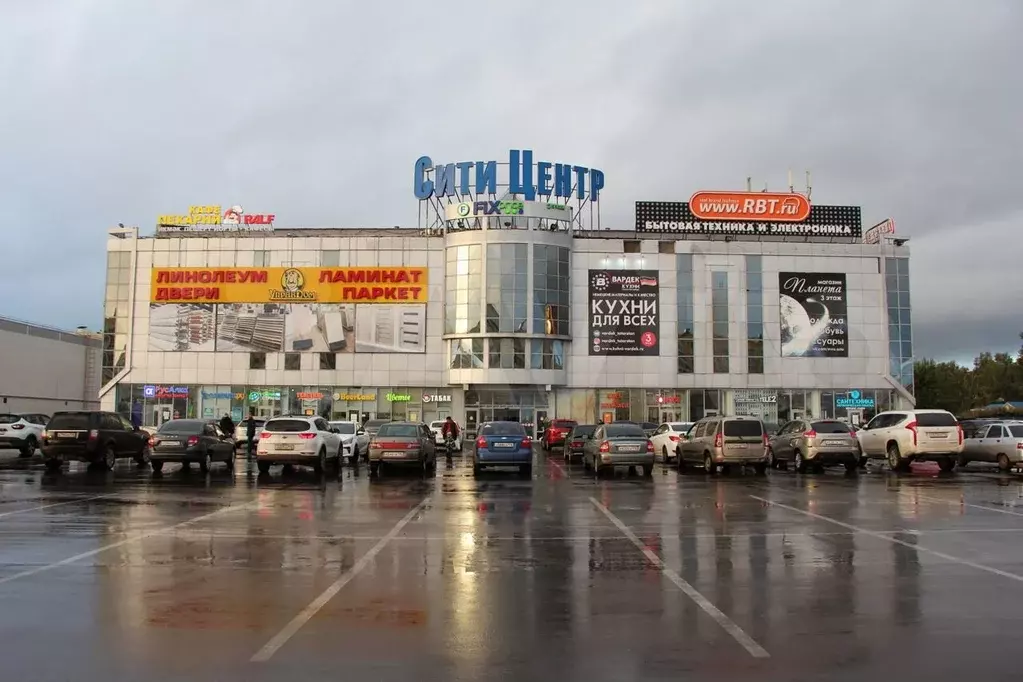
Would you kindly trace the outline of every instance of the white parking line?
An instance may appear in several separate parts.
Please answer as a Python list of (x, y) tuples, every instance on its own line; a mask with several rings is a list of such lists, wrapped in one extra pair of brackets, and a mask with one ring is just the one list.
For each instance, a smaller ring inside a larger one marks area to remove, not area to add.
[(900, 540), (883, 533), (859, 527), (836, 519), (757, 496), (751, 495), (750, 497), (764, 503), (815, 519), (827, 522), (852, 531), (915, 550), (954, 563), (972, 568), (1019, 582), (1023, 582), (1023, 576), (967, 560), (916, 544)]
[(62, 502), (54, 503), (23, 509), (0, 513), (0, 518), (3, 518), (26, 513), (72, 504), (78, 504), (105, 498), (113, 497), (113, 493), (95, 496), (75, 499)]
[(950, 500), (922, 495), (913, 492), (913, 497), (927, 502), (941, 504), (947, 504), (951, 506), (960, 506), (1020, 517), (1023, 517), (1023, 513), (1002, 509), (995, 507), (968, 503), (962, 500)]
[(230, 506), (169, 526), (134, 534), (119, 541), (103, 545), (95, 549), (72, 556), (65, 559), (0, 578), (0, 585), (19, 579), (32, 576), (88, 558), (109, 550), (137, 541), (151, 537), (171, 533), (176, 530), (219, 515), (252, 507), (266, 503), (266, 498), (239, 505)]
[(406, 514), (400, 521), (346, 572), (341, 576), (297, 615), (279, 632), (264, 645), (249, 661), (254, 662), (266, 662), (284, 645), (338, 593), (348, 583), (369, 564), (382, 549), (410, 522), (419, 514), (429, 501), (429, 495)]
[(756, 658), (769, 658), (770, 654), (740, 627), (677, 573), (666, 565), (658, 555), (647, 547), (624, 523), (605, 506), (594, 498), (590, 496), (589, 501), (609, 519), (619, 530), (628, 539), (637, 547), (647, 560), (713, 619), (751, 655)]

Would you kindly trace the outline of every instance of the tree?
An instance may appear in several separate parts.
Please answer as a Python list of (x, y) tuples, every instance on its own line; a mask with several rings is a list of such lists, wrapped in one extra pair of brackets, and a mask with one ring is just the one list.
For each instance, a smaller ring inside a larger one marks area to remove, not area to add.
[[(963, 367), (953, 362), (938, 363), (928, 358), (915, 363), (914, 370), (917, 407), (924, 408), (945, 409), (956, 414), (960, 414), (996, 403), (1023, 401), (1023, 344), (1015, 358), (1006, 353), (983, 352), (976, 357), (973, 368)], [(1023, 342), (1023, 331), (1019, 338)]]

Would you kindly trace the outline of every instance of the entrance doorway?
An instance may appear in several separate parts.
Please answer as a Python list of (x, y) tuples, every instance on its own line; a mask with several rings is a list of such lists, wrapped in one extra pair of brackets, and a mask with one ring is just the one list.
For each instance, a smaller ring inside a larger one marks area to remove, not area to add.
[(660, 414), (660, 423), (676, 423), (683, 422), (681, 415), (681, 410), (677, 408), (672, 409), (661, 409)]
[(466, 409), (466, 423), (464, 427), (464, 430), (467, 436), (471, 438), (475, 438), (478, 428), (479, 413), (477, 409)]

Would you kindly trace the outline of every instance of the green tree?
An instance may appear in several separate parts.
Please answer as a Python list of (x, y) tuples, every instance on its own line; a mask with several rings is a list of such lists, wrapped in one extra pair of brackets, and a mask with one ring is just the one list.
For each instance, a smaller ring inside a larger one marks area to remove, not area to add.
[[(952, 362), (939, 363), (926, 358), (915, 363), (915, 390), (918, 407), (924, 408), (945, 409), (957, 414), (962, 414), (972, 409), (982, 408), (992, 403), (1023, 401), (1023, 344), (1015, 358), (1006, 353), (983, 352), (976, 357), (973, 368), (967, 368)], [(1019, 337), (1023, 342), (1023, 332)]]

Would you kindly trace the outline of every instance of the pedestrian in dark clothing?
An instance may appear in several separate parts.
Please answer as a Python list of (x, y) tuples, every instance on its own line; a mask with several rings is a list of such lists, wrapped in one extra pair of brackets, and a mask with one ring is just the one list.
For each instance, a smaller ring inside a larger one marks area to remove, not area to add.
[(250, 414), (246, 421), (246, 428), (247, 450), (248, 457), (251, 458), (253, 454), (256, 430), (256, 422), (254, 416)]
[(229, 415), (225, 414), (219, 422), (219, 427), (224, 436), (233, 437), (235, 432), (235, 424)]

